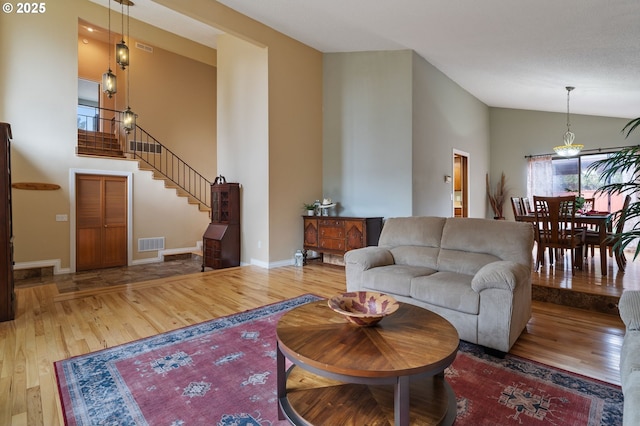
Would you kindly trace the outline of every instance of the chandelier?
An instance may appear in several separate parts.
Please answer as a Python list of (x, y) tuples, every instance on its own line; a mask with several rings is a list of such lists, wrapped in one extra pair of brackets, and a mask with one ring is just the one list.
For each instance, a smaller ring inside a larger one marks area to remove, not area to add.
[(570, 98), (570, 92), (576, 88), (568, 85), (566, 88), (567, 92), (567, 131), (565, 132), (563, 137), (564, 145), (554, 147), (554, 151), (559, 155), (565, 157), (569, 157), (577, 155), (585, 146), (581, 144), (573, 144), (575, 139), (575, 135), (570, 129), (570, 112), (569, 108)]
[(129, 51), (128, 47), (125, 42), (124, 37), (124, 8), (125, 2), (127, 5), (127, 22), (128, 24), (129, 12), (129, 5), (134, 3), (128, 1), (120, 0), (115, 0), (121, 4), (122, 33), (122, 37), (121, 42), (116, 44), (115, 51), (117, 64), (120, 65), (121, 69), (124, 71), (129, 64)]
[[(127, 86), (126, 99), (127, 105), (126, 110), (122, 111), (122, 124), (123, 128), (127, 134), (136, 128), (136, 121), (137, 115), (131, 110), (130, 106), (130, 67), (126, 70), (127, 76), (126, 80)], [(134, 5), (133, 1), (128, 0), (115, 0), (120, 3), (124, 7), (125, 3), (127, 7), (127, 40), (130, 41), (129, 22), (129, 7)], [(118, 61), (124, 71), (124, 69), (129, 63), (128, 49), (126, 49), (126, 65)], [(123, 27), (123, 38), (122, 45), (124, 45), (124, 24)], [(123, 12), (122, 16), (124, 16)], [(117, 47), (116, 51), (118, 51)]]
[[(108, 71), (102, 74), (102, 88), (104, 93), (110, 98), (117, 92), (117, 84), (116, 75), (112, 73), (112, 71), (110, 67), (111, 63), (111, 58), (110, 49), (109, 47), (108, 66)], [(109, 0), (109, 33), (108, 31), (109, 39), (109, 46), (111, 43), (111, 1)]]

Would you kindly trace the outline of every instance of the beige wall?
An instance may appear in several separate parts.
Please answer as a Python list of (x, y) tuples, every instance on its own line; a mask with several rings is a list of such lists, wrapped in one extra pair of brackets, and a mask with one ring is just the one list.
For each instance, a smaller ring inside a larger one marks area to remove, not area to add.
[[(153, 48), (152, 53), (135, 47), (136, 39), (129, 39), (130, 59), (131, 67), (124, 71), (116, 65), (111, 46), (92, 38), (87, 38), (88, 44), (78, 40), (78, 76), (88, 80), (99, 82), (107, 68), (108, 56), (111, 52), (111, 69), (117, 77), (118, 89), (112, 99), (102, 95), (101, 106), (124, 111), (130, 101), (131, 107), (138, 115), (137, 124), (149, 133), (201, 174), (211, 181), (216, 174), (216, 67), (176, 54), (148, 42), (142, 42), (147, 46)], [(130, 88), (130, 100), (126, 98)], [(131, 82), (127, 83), (129, 77)]]
[[(14, 182), (44, 182), (60, 184), (61, 189), (56, 191), (13, 191), (15, 259), (18, 267), (29, 265), (55, 264), (63, 271), (72, 267), (74, 205), (70, 182), (74, 170), (102, 173), (131, 174), (133, 182), (132, 261), (141, 261), (157, 253), (137, 253), (137, 238), (165, 236), (167, 248), (193, 247), (199, 241), (209, 219), (208, 215), (162, 187), (162, 183), (152, 180), (149, 172), (139, 172), (135, 162), (79, 157), (75, 155), (78, 58), (77, 26), (79, 17), (106, 28), (107, 15), (106, 9), (84, 0), (61, 0), (48, 5), (46, 14), (25, 16), (0, 14), (0, 94), (0, 121), (11, 123), (14, 137), (12, 148), (12, 169)], [(191, 51), (185, 40), (166, 34), (158, 38), (169, 40), (173, 46), (183, 46), (186, 53)], [(70, 221), (58, 223), (55, 219), (56, 214), (68, 214)], [(191, 56), (198, 56), (202, 46), (195, 46)], [(157, 29), (149, 33), (149, 38), (159, 33)], [(139, 28), (141, 38), (145, 40), (143, 28)], [(209, 59), (209, 68), (215, 62)]]
[[(187, 2), (179, 0), (156, 0), (161, 4), (254, 44), (268, 48), (269, 142), (268, 171), (269, 204), (263, 208), (268, 209), (269, 225), (269, 267), (292, 263), (294, 250), (302, 247), (302, 202), (316, 199), (322, 188), (322, 57), (321, 53), (266, 26), (244, 16), (218, 3), (207, 0), (194, 0)], [(255, 235), (243, 235), (243, 240), (256, 244), (259, 236)], [(226, 144), (219, 134), (218, 145)], [(242, 258), (243, 263), (252, 259)], [(219, 162), (219, 167), (222, 171), (224, 166)], [(245, 203), (253, 201), (242, 199)], [(219, 106), (218, 115), (222, 113)]]
[[(148, 42), (142, 43), (153, 48), (153, 53), (135, 48), (135, 40), (131, 40), (130, 47), (131, 66), (129, 72), (131, 92), (131, 106), (138, 115), (137, 124), (152, 135), (201, 174), (212, 181), (217, 173), (216, 146), (216, 67), (168, 51)], [(126, 93), (124, 86), (122, 93)]]
[[(47, 13), (37, 16), (0, 15), (0, 45), (2, 56), (0, 63), (0, 120), (11, 123), (14, 131), (14, 175), (17, 181), (41, 181), (61, 184), (62, 190), (47, 192), (15, 192), (14, 199), (16, 246), (16, 260), (22, 264), (58, 259), (63, 269), (69, 267), (71, 254), (70, 222), (55, 222), (55, 213), (70, 213), (69, 173), (71, 169), (81, 169), (132, 172), (134, 182), (134, 238), (167, 235), (167, 246), (174, 246), (186, 240), (199, 240), (209, 218), (182, 199), (159, 199), (158, 182), (151, 181), (145, 173), (136, 172), (134, 163), (75, 157), (78, 56), (77, 27), (79, 18), (105, 28), (109, 25), (106, 9), (85, 0), (61, 0), (48, 6)], [(257, 204), (268, 213), (268, 255), (257, 253), (256, 258), (270, 266), (291, 263), (294, 250), (300, 247), (302, 239), (301, 202), (315, 198), (322, 190), (322, 57), (320, 53), (267, 27), (215, 2), (197, 0), (188, 2), (160, 0), (174, 9), (181, 9), (190, 16), (268, 49), (268, 116), (269, 150), (263, 161), (268, 171), (268, 203), (264, 206), (260, 198), (244, 201), (248, 205)], [(217, 65), (213, 50), (131, 19), (131, 37), (136, 39), (212, 66)], [(142, 98), (136, 106), (136, 83), (132, 85), (131, 106), (140, 116), (140, 125), (148, 126), (141, 114), (148, 106)], [(197, 148), (202, 154), (196, 161), (216, 165), (215, 150), (208, 153)], [(264, 239), (258, 231), (242, 235), (249, 247)], [(175, 74), (169, 74), (165, 79), (151, 84), (158, 89), (167, 78), (175, 80)], [(160, 97), (154, 101), (162, 107), (169, 103)], [(134, 259), (144, 259), (150, 255), (136, 253)], [(242, 262), (250, 262), (253, 254), (247, 254)], [(175, 117), (167, 115), (164, 123)], [(137, 75), (132, 71), (132, 83)], [(156, 71), (150, 63), (148, 69)], [(42, 241), (52, 242), (43, 246)]]

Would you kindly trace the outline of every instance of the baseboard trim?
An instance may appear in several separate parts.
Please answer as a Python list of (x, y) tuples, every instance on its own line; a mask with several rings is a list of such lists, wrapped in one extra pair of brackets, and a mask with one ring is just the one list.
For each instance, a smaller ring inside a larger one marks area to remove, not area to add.
[(14, 264), (14, 270), (36, 269), (40, 268), (53, 267), (53, 271), (54, 275), (70, 273), (70, 268), (61, 268), (61, 259), (50, 259), (48, 260), (35, 261), (27, 262), (18, 262)]

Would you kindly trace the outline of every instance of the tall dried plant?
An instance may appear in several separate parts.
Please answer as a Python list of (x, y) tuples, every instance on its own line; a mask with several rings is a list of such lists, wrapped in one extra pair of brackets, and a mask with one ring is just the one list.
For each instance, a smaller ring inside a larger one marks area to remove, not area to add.
[(492, 209), (494, 213), (494, 218), (503, 218), (503, 205), (507, 198), (506, 179), (504, 172), (502, 172), (501, 177), (498, 183), (496, 184), (495, 191), (492, 191), (489, 175), (487, 172), (486, 177), (486, 192)]

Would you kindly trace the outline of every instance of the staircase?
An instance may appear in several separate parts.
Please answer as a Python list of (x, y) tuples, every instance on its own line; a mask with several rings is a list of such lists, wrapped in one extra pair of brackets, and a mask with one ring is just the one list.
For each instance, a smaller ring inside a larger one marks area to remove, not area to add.
[(112, 157), (123, 158), (125, 157), (123, 150), (121, 148), (120, 143), (116, 135), (104, 132), (96, 132), (79, 129), (78, 130), (77, 155), (92, 155)]
[(135, 158), (137, 161), (139, 170), (152, 172), (152, 178), (155, 180), (163, 180), (165, 188), (175, 190), (177, 196), (186, 198), (188, 203), (189, 204), (198, 206), (199, 211), (206, 212), (210, 214), (211, 210), (210, 206), (201, 201), (157, 169), (140, 158)]
[[(94, 120), (102, 131), (90, 131), (78, 129), (77, 154), (108, 157), (123, 159), (128, 158), (136, 160), (140, 170), (152, 172), (153, 179), (162, 180), (166, 188), (174, 189), (177, 196), (186, 198), (189, 204), (196, 205), (201, 212), (211, 212), (210, 187), (212, 183), (138, 125), (129, 133), (125, 133), (121, 125), (121, 112), (103, 108), (95, 107), (95, 116), (79, 117), (79, 121)], [(111, 132), (105, 132), (106, 129), (111, 129)]]

